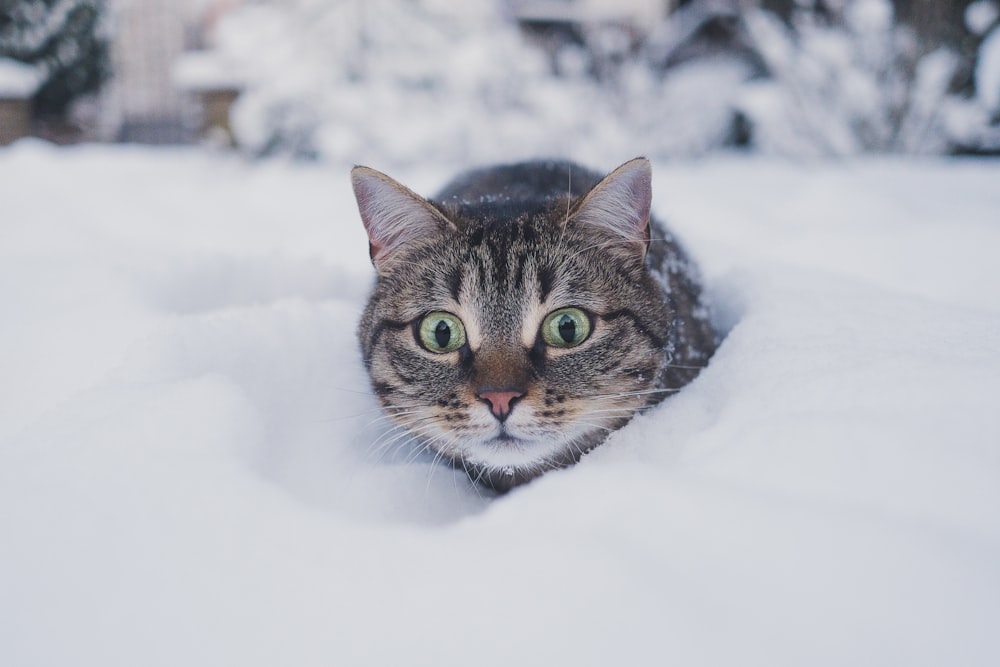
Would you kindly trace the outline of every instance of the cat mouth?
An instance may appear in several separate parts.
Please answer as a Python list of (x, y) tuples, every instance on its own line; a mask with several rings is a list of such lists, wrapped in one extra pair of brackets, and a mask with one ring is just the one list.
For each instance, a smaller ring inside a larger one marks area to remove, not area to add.
[(533, 438), (527, 438), (516, 434), (507, 429), (505, 425), (501, 425), (496, 434), (481, 441), (481, 447), (484, 447), (495, 454), (499, 453), (527, 455), (535, 449), (538, 441)]

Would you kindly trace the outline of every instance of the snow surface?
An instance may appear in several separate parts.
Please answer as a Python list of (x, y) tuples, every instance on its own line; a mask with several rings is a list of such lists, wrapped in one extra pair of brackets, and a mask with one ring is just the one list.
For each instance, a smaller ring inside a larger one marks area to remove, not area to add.
[[(248, 163), (194, 150), (87, 147), (63, 149), (26, 140), (0, 152), (0, 292), (4, 313), (0, 348), (0, 665), (34, 665), (994, 665), (1000, 663), (1000, 277), (995, 256), (1000, 244), (1000, 162), (859, 160), (822, 164), (734, 158), (654, 166), (654, 204), (700, 260), (730, 334), (706, 371), (679, 395), (633, 422), (574, 468), (550, 474), (504, 497), (493, 497), (386, 437), (359, 364), (353, 329), (373, 274), (344, 167)], [(449, 178), (443, 168), (397, 170), (376, 164), (425, 194)], [(633, 156), (613, 156), (601, 169)]]

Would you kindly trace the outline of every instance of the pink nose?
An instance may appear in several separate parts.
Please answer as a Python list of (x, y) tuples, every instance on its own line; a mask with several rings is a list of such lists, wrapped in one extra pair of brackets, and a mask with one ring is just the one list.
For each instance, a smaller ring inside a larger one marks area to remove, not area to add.
[(497, 419), (504, 421), (509, 415), (515, 402), (524, 396), (524, 391), (503, 391), (483, 390), (477, 393), (477, 397), (489, 403), (492, 412)]

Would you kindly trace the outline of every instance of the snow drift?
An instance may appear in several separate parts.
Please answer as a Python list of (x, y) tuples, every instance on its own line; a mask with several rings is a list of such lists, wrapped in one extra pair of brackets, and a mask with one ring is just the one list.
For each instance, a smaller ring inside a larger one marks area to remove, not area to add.
[[(550, 474), (504, 497), (494, 497), (385, 437), (358, 359), (353, 329), (373, 274), (345, 172), (318, 166), (257, 165), (185, 150), (57, 148), (24, 141), (1, 153), (0, 290), (5, 315), (0, 335), (0, 662), (6, 665), (374, 664), (992, 665), (1000, 658), (1000, 409), (1000, 274), (996, 272), (998, 163), (863, 161), (821, 165), (723, 158), (696, 164), (658, 164), (654, 172), (654, 203), (699, 260), (730, 334), (707, 370), (682, 393), (637, 419), (573, 468)], [(442, 168), (392, 173), (427, 194), (452, 175)]]

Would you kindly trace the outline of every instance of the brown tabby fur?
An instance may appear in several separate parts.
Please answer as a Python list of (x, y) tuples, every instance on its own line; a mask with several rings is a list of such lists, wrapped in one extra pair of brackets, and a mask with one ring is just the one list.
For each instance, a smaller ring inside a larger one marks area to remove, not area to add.
[[(604, 177), (569, 162), (536, 162), (488, 168), (462, 174), (430, 202), (379, 172), (360, 166), (351, 173), (378, 278), (357, 332), (375, 395), (394, 422), (443, 459), (464, 468), (472, 479), (503, 491), (552, 469), (572, 464), (643, 409), (652, 406), (690, 382), (713, 354), (718, 341), (703, 304), (696, 269), (673, 237), (649, 215), (650, 167), (639, 157)], [(539, 331), (546, 314), (565, 307), (581, 308), (590, 318), (591, 334), (575, 348), (555, 347), (543, 341)], [(453, 314), (462, 321), (468, 338), (462, 347), (449, 353), (434, 353), (420, 342), (419, 325), (424, 316), (437, 310)], [(510, 414), (497, 417), (489, 398), (497, 391), (510, 392)]]

